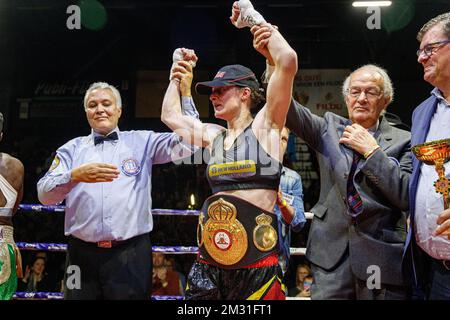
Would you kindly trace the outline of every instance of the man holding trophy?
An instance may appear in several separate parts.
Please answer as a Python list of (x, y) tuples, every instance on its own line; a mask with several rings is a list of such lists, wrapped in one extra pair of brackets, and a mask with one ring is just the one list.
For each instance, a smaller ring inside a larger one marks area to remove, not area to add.
[(450, 157), (450, 23), (450, 11), (432, 19), (423, 26), (419, 32), (417, 38), (421, 45), (417, 52), (418, 60), (424, 67), (424, 80), (434, 86), (430, 97), (419, 105), (414, 111), (412, 118), (412, 150), (416, 158), (413, 157), (413, 172), (410, 182), (410, 195), (411, 227), (408, 237), (408, 245), (405, 253), (413, 262), (412, 274), (416, 284), (423, 292), (428, 299), (450, 299), (450, 199), (449, 195), (450, 187), (450, 165), (447, 161)]

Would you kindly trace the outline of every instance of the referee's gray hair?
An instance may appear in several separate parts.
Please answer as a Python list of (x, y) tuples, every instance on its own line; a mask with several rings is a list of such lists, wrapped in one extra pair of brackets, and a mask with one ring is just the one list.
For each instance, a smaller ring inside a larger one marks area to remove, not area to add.
[(87, 102), (89, 94), (94, 90), (99, 89), (107, 89), (111, 90), (115, 98), (117, 107), (122, 108), (122, 102), (120, 93), (114, 86), (109, 84), (105, 82), (95, 82), (90, 85), (85, 94), (84, 99), (84, 105), (85, 111), (87, 108)]
[(354, 73), (363, 69), (368, 69), (377, 73), (383, 78), (383, 88), (380, 88), (383, 90), (384, 96), (385, 97), (390, 99), (389, 104), (393, 101), (394, 97), (394, 90), (391, 79), (388, 75), (386, 70), (376, 65), (372, 64), (368, 64), (363, 66), (362, 66), (352, 72), (345, 80), (342, 87), (342, 94), (344, 98), (347, 96), (349, 88), (350, 82), (351, 77)]
[(0, 133), (1, 133), (3, 129), (4, 119), (3, 115), (0, 111)]

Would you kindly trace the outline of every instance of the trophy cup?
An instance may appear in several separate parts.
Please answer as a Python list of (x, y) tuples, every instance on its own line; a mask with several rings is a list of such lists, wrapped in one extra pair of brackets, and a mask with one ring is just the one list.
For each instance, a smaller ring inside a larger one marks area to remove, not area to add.
[[(449, 195), (450, 191), (450, 180), (445, 177), (445, 171), (444, 164), (450, 157), (450, 139), (439, 140), (433, 141), (418, 145), (412, 147), (412, 151), (418, 160), (423, 162), (426, 164), (435, 166), (435, 169), (438, 175), (438, 179), (434, 182), (434, 186), (437, 193), (443, 194), (444, 209), (448, 209), (450, 206), (450, 199)], [(450, 235), (450, 232), (445, 232), (444, 235)]]

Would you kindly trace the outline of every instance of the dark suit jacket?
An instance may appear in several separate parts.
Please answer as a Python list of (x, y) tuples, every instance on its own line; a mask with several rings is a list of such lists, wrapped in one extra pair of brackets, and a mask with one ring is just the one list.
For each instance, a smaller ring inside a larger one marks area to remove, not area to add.
[[(427, 260), (428, 258), (426, 254), (417, 246), (415, 238), (415, 224), (414, 220), (415, 216), (415, 209), (416, 195), (422, 162), (418, 161), (416, 157), (413, 156), (412, 160), (413, 166), (413, 170), (410, 181), (410, 228), (407, 239), (407, 244), (405, 252), (404, 263), (405, 270), (409, 279), (413, 280), (420, 288), (424, 289), (424, 286), (427, 281)], [(438, 101), (435, 96), (431, 96), (420, 104), (413, 112), (412, 120), (411, 143), (412, 146), (424, 143), (429, 130), (431, 119), (435, 112), (437, 107)]]
[(354, 274), (361, 280), (366, 280), (372, 273), (368, 272), (368, 266), (375, 265), (380, 267), (382, 284), (403, 285), (401, 262), (407, 231), (405, 210), (408, 211), (408, 182), (411, 171), (410, 140), (410, 133), (393, 127), (382, 117), (378, 129), (374, 136), (381, 148), (368, 159), (360, 159), (354, 178), (354, 184), (363, 201), (363, 212), (353, 221), (347, 213), (346, 197), (348, 176), (350, 171), (354, 151), (339, 143), (344, 128), (351, 124), (350, 120), (332, 113), (327, 113), (322, 117), (314, 115), (306, 108), (294, 101), (291, 105), (287, 118), (287, 127), (306, 142), (316, 152), (320, 169), (321, 187), (319, 201), (311, 210), (315, 215), (309, 233), (306, 256), (308, 260), (326, 270), (331, 270), (336, 267), (348, 248), (351, 267)]

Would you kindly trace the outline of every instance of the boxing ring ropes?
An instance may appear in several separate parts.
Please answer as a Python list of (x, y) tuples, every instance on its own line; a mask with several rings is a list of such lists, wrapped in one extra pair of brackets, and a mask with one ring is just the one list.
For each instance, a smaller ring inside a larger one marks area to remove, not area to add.
[[(55, 243), (37, 243), (15, 242), (20, 250), (39, 251), (66, 252), (67, 248), (67, 244)], [(58, 300), (63, 299), (63, 293), (57, 292), (17, 292), (12, 299), (29, 299)], [(161, 252), (167, 254), (198, 254), (198, 247), (194, 246), (152, 246), (153, 252)], [(26, 204), (21, 204), (18, 208), (22, 211), (44, 213), (60, 213), (64, 212), (65, 206)], [(201, 211), (195, 210), (184, 210), (162, 209), (152, 209), (152, 216), (165, 216), (169, 215), (182, 216), (198, 216)], [(152, 300), (182, 300), (184, 296), (151, 296)], [(291, 255), (304, 255), (307, 248), (290, 248)], [(312, 219), (313, 214), (309, 212), (305, 213), (306, 219)]]

